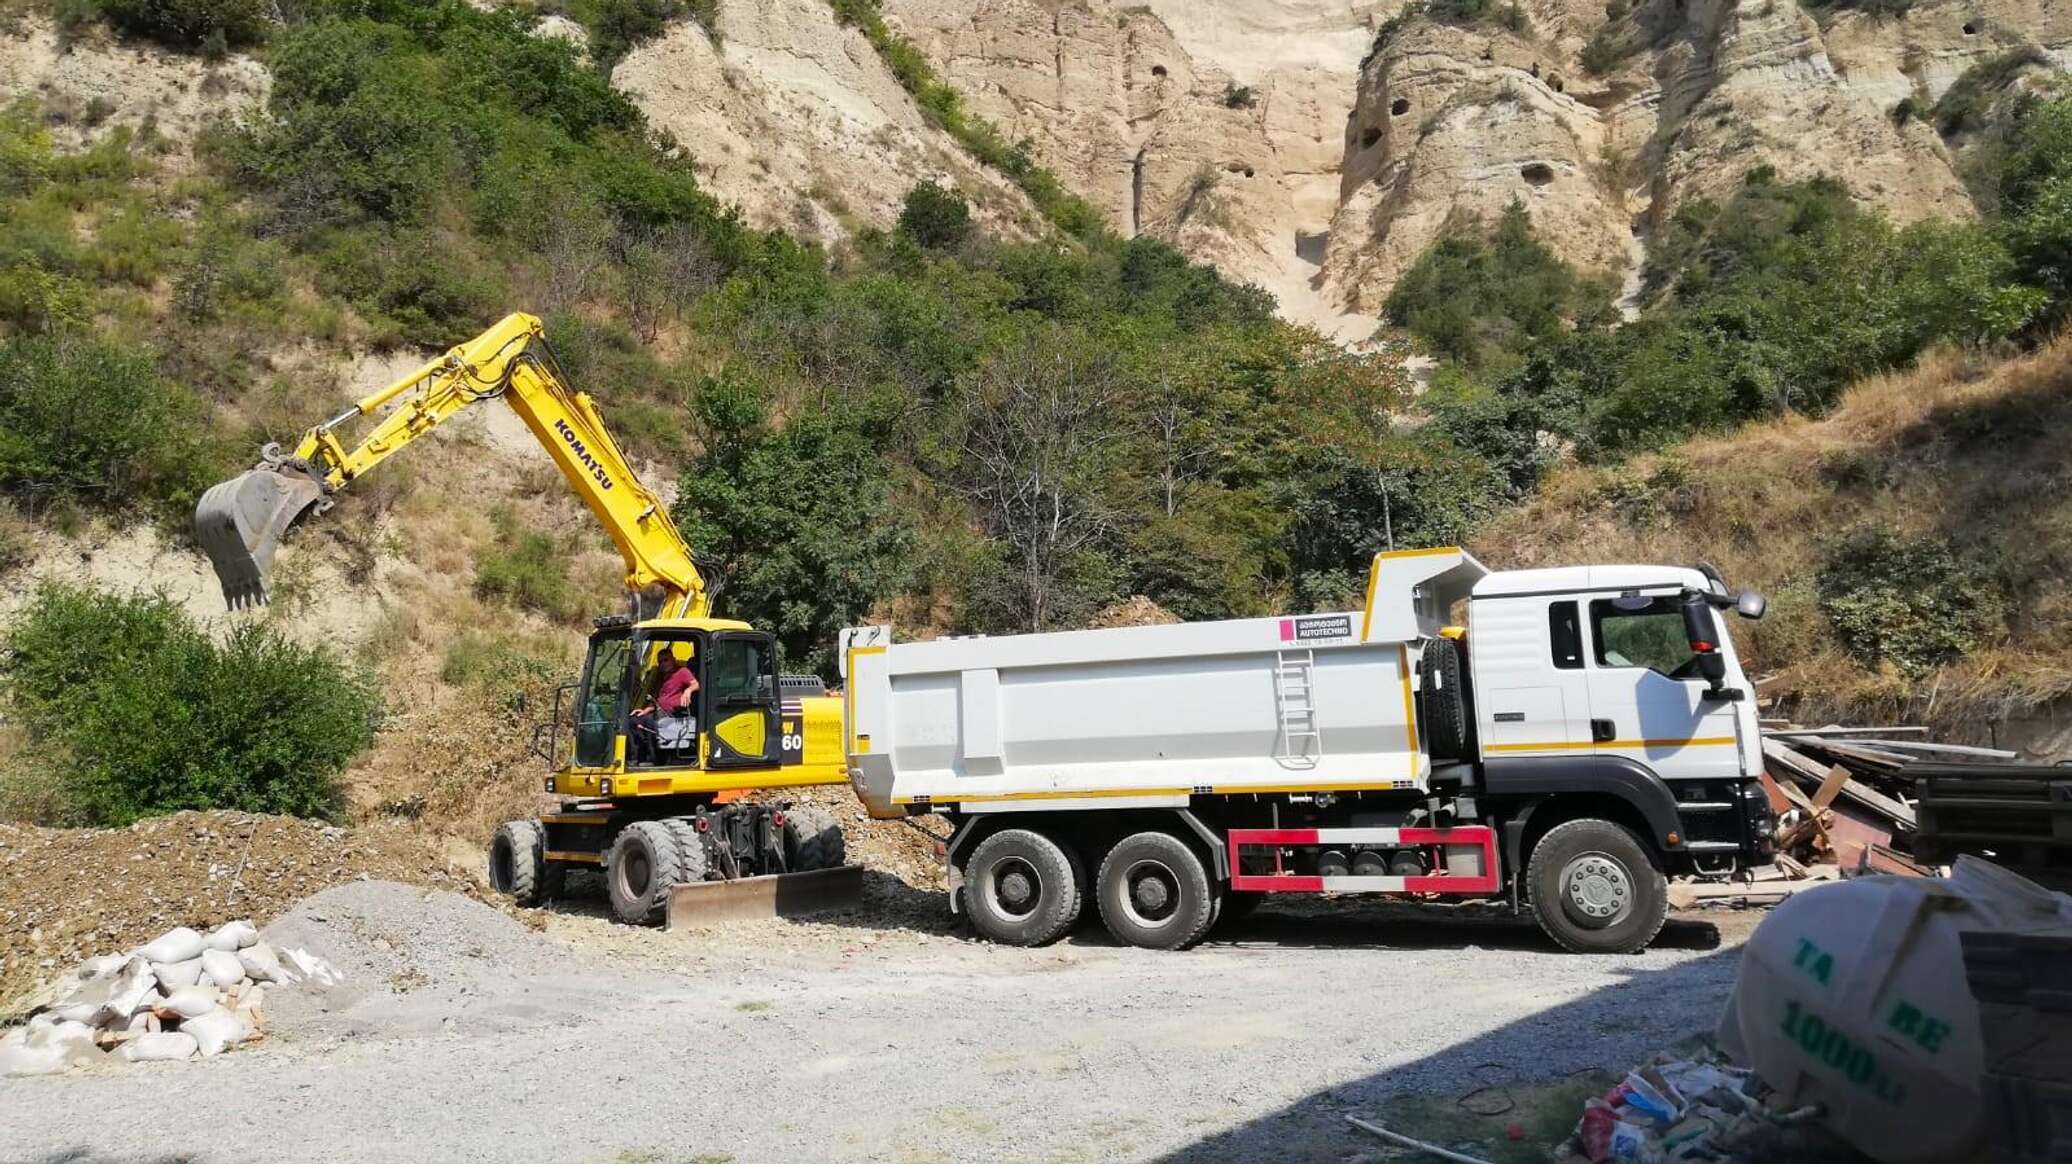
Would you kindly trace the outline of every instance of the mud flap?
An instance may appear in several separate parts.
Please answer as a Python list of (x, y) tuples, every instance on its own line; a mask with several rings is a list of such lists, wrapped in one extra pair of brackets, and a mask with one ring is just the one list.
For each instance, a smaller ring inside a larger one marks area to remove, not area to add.
[(860, 903), (863, 867), (852, 864), (826, 869), (724, 880), (677, 884), (671, 890), (664, 921), (667, 929), (776, 917), (793, 917), (853, 907)]

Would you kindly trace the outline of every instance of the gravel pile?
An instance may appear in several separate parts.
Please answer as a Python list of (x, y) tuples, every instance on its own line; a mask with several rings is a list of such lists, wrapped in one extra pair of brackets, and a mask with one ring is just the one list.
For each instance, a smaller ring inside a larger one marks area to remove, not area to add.
[(0, 1037), (0, 1076), (37, 1075), (111, 1062), (173, 1061), (212, 1056), (260, 1036), (265, 1028), (264, 1005), (268, 987), (310, 981), (326, 987), (336, 985), (339, 977), (329, 965), (300, 949), (276, 950), (248, 919), (230, 922), (205, 935), (188, 927), (177, 927), (131, 952), (95, 958), (84, 963), (53, 1004), (32, 1014), (27, 1025)]

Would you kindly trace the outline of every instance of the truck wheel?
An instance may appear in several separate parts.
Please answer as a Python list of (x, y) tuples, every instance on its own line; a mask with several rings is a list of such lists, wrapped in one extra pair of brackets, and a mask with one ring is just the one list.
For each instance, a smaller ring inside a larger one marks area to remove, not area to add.
[(630, 924), (651, 925), (663, 919), (671, 887), (684, 880), (678, 844), (665, 821), (641, 821), (627, 826), (619, 834), (609, 851), (606, 878), (609, 897), (617, 918)]
[(1216, 891), (1200, 859), (1190, 847), (1169, 833), (1150, 831), (1130, 835), (1116, 845), (1103, 861), (1096, 881), (1102, 919), (1113, 936), (1126, 944), (1155, 949), (1181, 949), (1201, 939), (1216, 917)]
[(787, 867), (795, 872), (839, 867), (845, 863), (846, 856), (844, 836), (833, 814), (825, 809), (810, 804), (796, 804), (785, 809), (783, 831)]
[(1663, 927), (1667, 912), (1667, 882), (1638, 838), (1619, 824), (1597, 819), (1578, 819), (1561, 823), (1542, 837), (1534, 847), (1527, 868), (1528, 893), (1535, 917), (1543, 930), (1566, 950), (1579, 953), (1632, 953), (1645, 947)]
[(1056, 841), (1028, 829), (1007, 829), (989, 836), (977, 846), (966, 866), (963, 885), (964, 908), (976, 929), (987, 938), (1012, 945), (1037, 946), (1050, 943), (1069, 931), (1079, 916), (1083, 896), (1075, 858)]
[(492, 890), (511, 897), (517, 905), (528, 907), (537, 906), (546, 896), (551, 880), (544, 858), (544, 829), (536, 820), (512, 820), (501, 825), (492, 839), (489, 854), (489, 877)]
[(1428, 751), (1434, 759), (1471, 760), (1468, 714), (1466, 708), (1466, 691), (1457, 643), (1445, 638), (1434, 638), (1426, 642), (1421, 656), (1420, 683)]

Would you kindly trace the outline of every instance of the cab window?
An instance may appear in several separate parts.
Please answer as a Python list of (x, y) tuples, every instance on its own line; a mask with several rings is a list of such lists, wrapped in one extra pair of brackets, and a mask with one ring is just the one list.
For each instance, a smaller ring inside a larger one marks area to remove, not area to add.
[(575, 765), (587, 767), (605, 766), (613, 762), (618, 716), (624, 689), (629, 673), (630, 641), (621, 637), (596, 641), (593, 646), (582, 695), (577, 705)]
[(767, 697), (762, 690), (762, 684), (769, 671), (765, 664), (764, 655), (767, 644), (754, 639), (722, 638), (715, 645), (713, 658), (707, 673), (711, 698), (720, 703), (752, 703)]
[(1663, 595), (1650, 598), (1597, 599), (1589, 603), (1595, 660), (1599, 667), (1647, 668), (1678, 680), (1695, 674), (1695, 655), (1688, 642), (1680, 606), (1675, 595)]

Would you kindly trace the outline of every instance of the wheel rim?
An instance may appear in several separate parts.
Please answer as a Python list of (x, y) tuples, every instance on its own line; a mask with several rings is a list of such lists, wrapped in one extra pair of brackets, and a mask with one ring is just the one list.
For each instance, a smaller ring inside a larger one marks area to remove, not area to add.
[(631, 898), (645, 897), (650, 887), (652, 878), (652, 864), (648, 853), (640, 846), (632, 846), (620, 861), (619, 878), (624, 895)]
[(986, 897), (1003, 917), (1016, 921), (1025, 919), (1036, 913), (1042, 894), (1042, 879), (1031, 863), (1019, 857), (1010, 856), (995, 863), (986, 873)]
[(1179, 912), (1181, 896), (1179, 881), (1172, 869), (1162, 861), (1146, 858), (1133, 862), (1123, 871), (1121, 907), (1133, 923), (1146, 928), (1159, 928), (1171, 923)]
[(1634, 912), (1635, 888), (1631, 873), (1621, 861), (1605, 853), (1593, 851), (1574, 856), (1563, 868), (1560, 880), (1564, 908), (1571, 918), (1588, 928), (1604, 928), (1617, 924)]
[(493, 889), (500, 893), (510, 893), (514, 877), (514, 856), (511, 845), (505, 837), (498, 837), (492, 846), (490, 857), (490, 877)]

